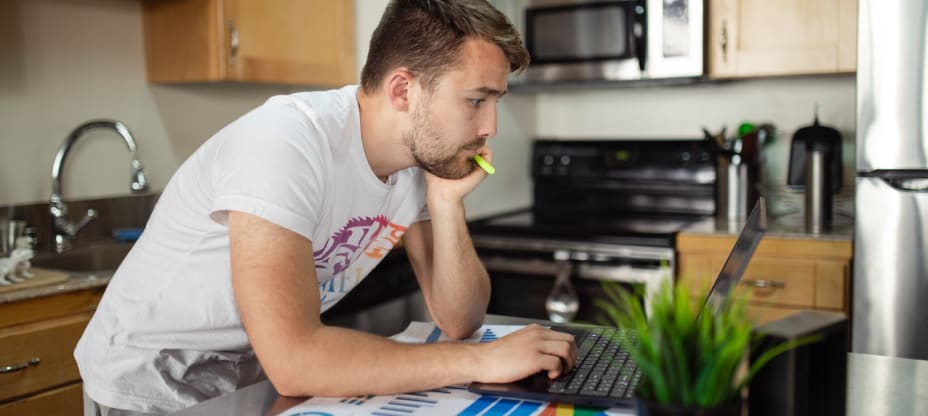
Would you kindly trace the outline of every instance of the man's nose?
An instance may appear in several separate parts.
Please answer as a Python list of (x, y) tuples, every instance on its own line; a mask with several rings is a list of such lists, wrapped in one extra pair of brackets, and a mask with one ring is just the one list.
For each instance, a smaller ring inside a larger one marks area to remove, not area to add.
[(495, 136), (497, 132), (497, 110), (494, 105), (493, 111), (487, 111), (485, 115), (481, 119), (480, 124), (478, 128), (478, 137), (485, 137), (487, 138)]

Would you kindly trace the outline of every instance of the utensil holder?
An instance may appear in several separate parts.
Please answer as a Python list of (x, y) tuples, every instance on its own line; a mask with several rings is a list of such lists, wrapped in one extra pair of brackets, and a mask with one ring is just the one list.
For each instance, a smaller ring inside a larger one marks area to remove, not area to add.
[(742, 163), (732, 163), (727, 160), (719, 162), (717, 180), (717, 214), (719, 219), (731, 221), (743, 221), (746, 219), (748, 210), (748, 196), (750, 187), (750, 183), (747, 166)]

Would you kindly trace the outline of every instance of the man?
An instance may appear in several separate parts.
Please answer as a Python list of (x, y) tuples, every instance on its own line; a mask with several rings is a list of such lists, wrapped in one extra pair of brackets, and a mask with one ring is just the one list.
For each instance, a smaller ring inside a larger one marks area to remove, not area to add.
[(466, 227), (462, 199), (487, 176), (472, 163), (474, 154), (493, 158), (486, 140), (495, 134), (497, 102), (506, 93), (508, 72), (523, 68), (529, 59), (517, 33), (503, 16), (483, 0), (394, 0), (388, 7), (372, 39), (360, 87), (275, 97), (220, 131), (184, 162), (166, 187), (143, 234), (116, 273), (75, 352), (92, 411), (170, 412), (268, 378), (282, 395), (320, 395), (391, 394), (472, 381), (509, 382), (544, 370), (553, 378), (575, 362), (576, 348), (570, 336), (535, 325), (492, 343), (408, 345), (366, 333), (323, 325), (318, 317), (364, 277), (403, 234), (407, 253), (434, 321), (449, 337), (464, 338), (481, 326), (489, 296), (489, 280), (473, 249)]

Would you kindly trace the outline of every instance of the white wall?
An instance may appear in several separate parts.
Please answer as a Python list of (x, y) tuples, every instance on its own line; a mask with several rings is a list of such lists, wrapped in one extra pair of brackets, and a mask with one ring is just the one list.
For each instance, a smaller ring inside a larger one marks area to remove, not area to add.
[(774, 124), (780, 133), (771, 146), (765, 148), (770, 183), (775, 186), (785, 184), (791, 138), (797, 129), (812, 124), (817, 103), (821, 123), (835, 128), (842, 134), (845, 180), (853, 179), (855, 127), (855, 79), (852, 75), (759, 79), (704, 83), (669, 87), (641, 87), (546, 93), (538, 94), (537, 133), (542, 137), (567, 139), (584, 138), (604, 139), (609, 138), (701, 138), (703, 125), (714, 133), (727, 126), (728, 135), (733, 135), (742, 121), (749, 121), (757, 125), (766, 122)]
[[(153, 190), (161, 190), (173, 172), (197, 145), (223, 125), (271, 95), (288, 91), (285, 87), (231, 85), (149, 86), (145, 80), (141, 2), (120, 0), (6, 0), (0, 15), (0, 204), (16, 204), (47, 201), (50, 191), (50, 169), (55, 152), (70, 131), (83, 122), (95, 118), (112, 118), (125, 122), (137, 140), (140, 154)], [(128, 194), (129, 160), (125, 146), (112, 132), (96, 132), (82, 139), (69, 156), (64, 172), (64, 192), (67, 200)]]
[[(0, 141), (3, 145), (0, 167), (0, 201), (5, 204), (47, 200), (50, 190), (50, 168), (54, 153), (71, 129), (91, 118), (115, 118), (126, 122), (138, 140), (141, 154), (149, 168), (150, 178), (156, 186), (163, 184), (167, 175), (177, 164), (177, 158), (169, 145), (152, 98), (144, 86), (141, 50), (135, 46), (141, 41), (139, 3), (123, 1), (37, 1), (5, 1), (0, 18), (0, 60)], [(129, 160), (125, 146), (115, 134), (110, 137), (89, 137), (70, 157), (64, 185), (67, 196), (94, 194), (106, 189), (119, 194), (128, 191)]]

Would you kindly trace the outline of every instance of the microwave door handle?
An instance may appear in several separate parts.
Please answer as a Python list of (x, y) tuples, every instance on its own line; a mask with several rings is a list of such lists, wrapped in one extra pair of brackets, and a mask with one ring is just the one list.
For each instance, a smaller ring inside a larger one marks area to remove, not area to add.
[(647, 22), (646, 9), (644, 6), (644, 0), (635, 5), (634, 9), (632, 26), (633, 30), (634, 46), (635, 53), (638, 60), (640, 70), (644, 71), (646, 67), (647, 51)]

